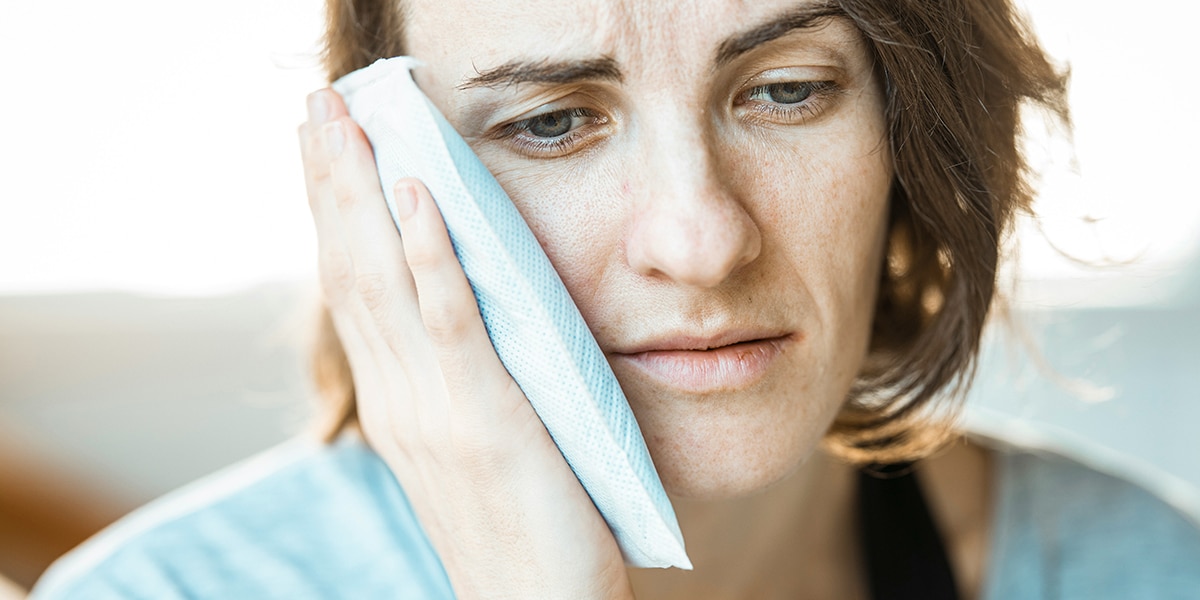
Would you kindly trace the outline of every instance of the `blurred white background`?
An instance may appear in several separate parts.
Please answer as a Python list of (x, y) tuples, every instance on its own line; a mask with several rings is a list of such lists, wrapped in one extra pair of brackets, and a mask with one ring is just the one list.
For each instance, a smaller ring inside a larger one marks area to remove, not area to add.
[[(318, 0), (221, 0), (199, 3), (58, 1), (0, 4), (0, 61), (6, 82), (0, 108), (7, 117), (0, 151), (0, 435), (106, 486), (132, 505), (280, 440), (300, 426), (310, 393), (303, 374), (299, 315), (312, 307), (315, 248), (295, 139), (307, 92), (323, 85), (316, 54), (323, 7)], [(1031, 152), (1043, 170), (1038, 221), (1021, 225), (1020, 308), (1051, 370), (1005, 359), (1005, 343), (994, 342), (975, 399), (982, 429), (1015, 417), (1041, 425), (1028, 438), (1065, 440), (1076, 447), (1095, 443), (1120, 455), (1119, 467), (1141, 481), (1168, 480), (1171, 493), (1200, 507), (1193, 485), (1200, 485), (1200, 445), (1192, 432), (1200, 417), (1200, 399), (1191, 380), (1200, 365), (1200, 189), (1194, 184), (1200, 135), (1193, 25), (1200, 16), (1200, 3), (1148, 0), (1133, 10), (1117, 0), (1026, 0), (1037, 29), (1054, 55), (1071, 65), (1074, 141), (1032, 130)], [(1079, 267), (1054, 248), (1086, 261), (1130, 264), (1110, 268)]]
[(223, 0), (189, 3), (124, 0), (102, 3), (70, 0), (55, 3), (5, 2), (0, 9), (0, 54), (7, 83), (0, 105), (9, 117), (1, 153), (3, 201), (0, 211), (0, 293), (124, 290), (164, 294), (217, 294), (269, 281), (305, 280), (314, 274), (315, 239), (306, 205), (295, 130), (304, 117), (304, 95), (322, 85), (317, 49), (323, 6), (317, 0)]

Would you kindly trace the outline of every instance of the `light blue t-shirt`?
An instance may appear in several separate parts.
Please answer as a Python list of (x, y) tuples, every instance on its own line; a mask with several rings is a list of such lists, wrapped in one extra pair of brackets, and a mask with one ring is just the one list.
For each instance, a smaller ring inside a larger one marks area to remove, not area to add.
[[(358, 439), (349, 435), (331, 446), (297, 440), (183, 489), (140, 509), (57, 562), (36, 586), (31, 597), (38, 600), (181, 599), (453, 598), (449, 581), (400, 488), (383, 462)], [(996, 459), (995, 508), (989, 564), (982, 597), (986, 600), (1200, 599), (1200, 530), (1180, 514), (1140, 488), (1058, 457), (1000, 450)]]

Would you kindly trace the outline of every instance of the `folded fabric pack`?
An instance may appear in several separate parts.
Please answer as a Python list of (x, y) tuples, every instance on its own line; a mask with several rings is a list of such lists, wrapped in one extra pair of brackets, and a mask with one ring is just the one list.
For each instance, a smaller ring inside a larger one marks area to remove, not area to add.
[(636, 420), (604, 355), (537, 240), (503, 189), (444, 117), (419, 89), (410, 72), (421, 64), (408, 56), (380, 60), (335, 82), (333, 88), (344, 97), (350, 116), (360, 125), (372, 143), (386, 201), (395, 219), (393, 184), (402, 177), (417, 177), (427, 186), (440, 209), (456, 253), (475, 294), (485, 326), (501, 362), (522, 389), (575, 474), (610, 527), (627, 563), (633, 566), (691, 568), (676, 517), (651, 460)]

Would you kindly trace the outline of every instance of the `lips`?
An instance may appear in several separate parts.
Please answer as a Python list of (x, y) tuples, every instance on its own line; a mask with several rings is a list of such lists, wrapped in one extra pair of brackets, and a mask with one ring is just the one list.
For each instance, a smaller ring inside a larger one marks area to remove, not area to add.
[(705, 337), (678, 335), (648, 342), (612, 355), (615, 360), (628, 364), (663, 384), (687, 392), (699, 394), (744, 389), (753, 385), (765, 376), (775, 361), (794, 340), (795, 335), (763, 332), (729, 331), (715, 336)]

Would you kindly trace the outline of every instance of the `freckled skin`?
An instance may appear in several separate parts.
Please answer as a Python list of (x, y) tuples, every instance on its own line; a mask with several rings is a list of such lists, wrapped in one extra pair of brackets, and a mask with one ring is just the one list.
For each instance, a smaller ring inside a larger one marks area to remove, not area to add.
[[(514, 200), (542, 244), (606, 353), (670, 331), (706, 333), (737, 327), (775, 328), (797, 333), (765, 378), (746, 389), (695, 396), (663, 385), (618, 361), (613, 362), (667, 489), (674, 497), (728, 497), (764, 488), (795, 470), (812, 452), (840, 408), (865, 355), (882, 253), (891, 173), (880, 94), (860, 35), (844, 21), (787, 35), (721, 67), (713, 66), (717, 43), (796, 6), (795, 0), (769, 2), (610, 0), (494, 2), (416, 0), (407, 27), (411, 53), (429, 65), (416, 73), (422, 88), (461, 131)], [(502, 90), (456, 90), (461, 79), (516, 58), (588, 58), (613, 57), (623, 73), (623, 82), (601, 82), (557, 88), (525, 84)], [(582, 149), (553, 158), (530, 158), (486, 132), (527, 117), (548, 103), (559, 109), (582, 106), (608, 117)], [(805, 121), (784, 123), (748, 119), (734, 100), (748, 79), (779, 68), (801, 79), (835, 78), (841, 88)], [(484, 98), (497, 99), (494, 114), (474, 122), (465, 115)]]

